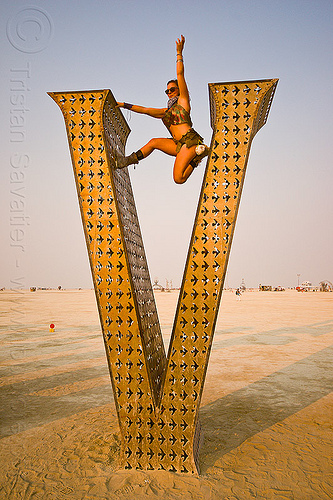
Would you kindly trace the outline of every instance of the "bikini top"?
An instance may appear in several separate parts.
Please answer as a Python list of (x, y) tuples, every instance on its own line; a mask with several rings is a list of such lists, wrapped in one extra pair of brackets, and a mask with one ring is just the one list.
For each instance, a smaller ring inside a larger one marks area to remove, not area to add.
[(192, 128), (192, 122), (190, 116), (190, 115), (180, 104), (176, 103), (166, 111), (162, 120), (166, 127), (167, 127), (169, 130), (171, 125), (177, 125), (185, 123), (189, 124)]

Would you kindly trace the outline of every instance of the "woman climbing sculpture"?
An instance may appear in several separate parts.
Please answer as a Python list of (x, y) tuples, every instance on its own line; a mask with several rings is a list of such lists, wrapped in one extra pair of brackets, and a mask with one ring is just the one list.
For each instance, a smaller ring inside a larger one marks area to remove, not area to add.
[(177, 184), (181, 184), (185, 182), (191, 174), (193, 170), (204, 157), (208, 155), (209, 148), (203, 144), (203, 139), (192, 127), (192, 122), (190, 116), (190, 100), (187, 86), (184, 75), (183, 49), (186, 40), (183, 35), (176, 41), (177, 55), (176, 64), (177, 76), (177, 80), (170, 80), (167, 84), (166, 94), (169, 98), (167, 108), (149, 108), (131, 104), (124, 102), (118, 102), (117, 106), (122, 108), (129, 109), (134, 112), (148, 115), (155, 118), (161, 119), (168, 129), (173, 138), (153, 138), (145, 145), (137, 151), (126, 157), (118, 156), (116, 163), (116, 168), (123, 168), (129, 165), (137, 163), (148, 156), (156, 149), (176, 158), (174, 163), (173, 176), (174, 180)]

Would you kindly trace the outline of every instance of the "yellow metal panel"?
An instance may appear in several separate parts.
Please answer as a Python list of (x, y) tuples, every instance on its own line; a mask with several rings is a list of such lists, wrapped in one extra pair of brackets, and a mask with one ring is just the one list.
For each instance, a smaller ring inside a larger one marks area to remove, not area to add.
[(62, 110), (65, 120), (100, 317), (122, 438), (121, 467), (144, 469), (164, 469), (172, 471), (197, 473), (200, 432), (198, 413), (220, 301), (251, 141), (266, 120), (278, 80), (262, 80), (251, 82), (240, 82), (209, 84), (213, 136), (191, 241), (167, 359), (165, 353), (134, 200), (127, 169), (114, 170), (114, 153), (123, 154), (127, 137), (130, 131), (110, 91), (59, 92), (49, 93)]

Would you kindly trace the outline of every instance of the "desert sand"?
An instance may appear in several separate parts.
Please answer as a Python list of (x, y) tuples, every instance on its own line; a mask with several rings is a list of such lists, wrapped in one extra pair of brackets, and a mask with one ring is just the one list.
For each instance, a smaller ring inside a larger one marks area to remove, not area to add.
[[(94, 294), (92, 290), (33, 291), (0, 291), (1, 360), (0, 375), (1, 408), (0, 445), (0, 498), (8, 500), (108, 499), (261, 500), (331, 500), (333, 496), (333, 469), (332, 465), (333, 423), (333, 293), (287, 291), (283, 292), (246, 291), (238, 301), (233, 291), (224, 291), (200, 411), (204, 437), (200, 452), (201, 475), (197, 477), (158, 471), (146, 472), (117, 470), (119, 446), (119, 431)], [(178, 295), (177, 291), (155, 293), (164, 341), (168, 345)], [(48, 331), (50, 323), (55, 323), (55, 332)]]

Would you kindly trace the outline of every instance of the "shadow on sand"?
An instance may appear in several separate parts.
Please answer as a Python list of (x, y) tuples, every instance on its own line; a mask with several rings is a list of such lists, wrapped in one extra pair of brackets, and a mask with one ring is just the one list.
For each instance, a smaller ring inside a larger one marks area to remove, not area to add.
[(200, 409), (200, 417), (204, 438), (200, 452), (201, 472), (203, 473), (225, 454), (236, 448), (247, 439), (292, 415), (330, 393), (333, 389), (332, 363), (333, 359), (333, 347), (328, 347), (258, 381), (246, 387), (205, 406)]

